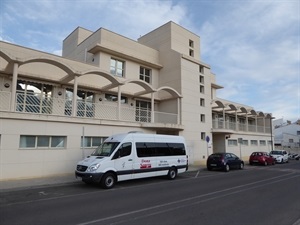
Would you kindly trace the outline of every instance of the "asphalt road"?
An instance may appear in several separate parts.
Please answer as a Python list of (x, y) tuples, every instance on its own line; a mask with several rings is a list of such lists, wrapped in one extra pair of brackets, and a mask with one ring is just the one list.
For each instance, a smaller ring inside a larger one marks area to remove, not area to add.
[(300, 161), (292, 161), (287, 164), (263, 167), (264, 166), (246, 166), (244, 170), (237, 170), (228, 172), (199, 170), (199, 171), (187, 172), (178, 176), (176, 180), (171, 181), (161, 177), (122, 182), (118, 183), (113, 190), (104, 190), (95, 185), (90, 186), (80, 182), (62, 186), (51, 186), (7, 192), (2, 192), (0, 198), (0, 225), (45, 225), (49, 224), (62, 225), (74, 224), (79, 225), (102, 224), (131, 225), (229, 225), (300, 225)]

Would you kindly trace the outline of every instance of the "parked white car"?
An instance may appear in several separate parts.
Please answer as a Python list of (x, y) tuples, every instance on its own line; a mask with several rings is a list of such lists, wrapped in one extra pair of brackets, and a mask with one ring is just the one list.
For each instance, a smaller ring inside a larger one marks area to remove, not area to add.
[(284, 162), (288, 163), (289, 159), (289, 156), (287, 151), (283, 150), (274, 150), (270, 152), (270, 155), (275, 158), (276, 162), (279, 163), (286, 163)]

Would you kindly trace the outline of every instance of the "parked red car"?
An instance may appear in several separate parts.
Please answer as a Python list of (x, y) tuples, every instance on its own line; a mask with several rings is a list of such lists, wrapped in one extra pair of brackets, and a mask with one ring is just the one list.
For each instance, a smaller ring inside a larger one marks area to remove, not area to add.
[(249, 159), (249, 163), (250, 165), (257, 164), (266, 165), (264, 166), (270, 165), (274, 165), (275, 163), (275, 158), (272, 157), (269, 153), (265, 152), (254, 152), (250, 155)]

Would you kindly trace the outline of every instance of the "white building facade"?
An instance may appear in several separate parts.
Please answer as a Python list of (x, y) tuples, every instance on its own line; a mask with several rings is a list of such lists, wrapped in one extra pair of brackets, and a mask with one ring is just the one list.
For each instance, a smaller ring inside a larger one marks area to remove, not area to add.
[(280, 124), (280, 119), (276, 126), (275, 125), (274, 134), (274, 143), (276, 148), (285, 149), (289, 150), (292, 152), (296, 150), (299, 151), (300, 149), (300, 120), (296, 121), (294, 124), (289, 121), (285, 123), (284, 124), (282, 119)]
[(251, 107), (217, 98), (216, 91), (223, 86), (218, 85), (209, 65), (200, 59), (200, 37), (173, 22), (169, 22), (134, 41), (103, 28), (94, 32), (78, 27), (63, 42), (63, 57), (0, 41), (0, 180), (47, 176), (72, 173), (77, 162), (89, 154), (107, 137), (113, 134), (133, 131), (140, 131), (146, 133), (180, 135), (186, 138), (190, 164), (199, 164), (204, 163), (208, 155), (218, 151), (233, 152), (245, 159), (255, 150), (272, 150), (271, 114), (256, 111)]

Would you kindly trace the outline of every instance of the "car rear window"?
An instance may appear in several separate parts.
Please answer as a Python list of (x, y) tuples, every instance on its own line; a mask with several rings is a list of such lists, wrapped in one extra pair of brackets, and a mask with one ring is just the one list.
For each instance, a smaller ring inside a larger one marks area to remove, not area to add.
[(262, 156), (264, 154), (260, 152), (254, 152), (253, 151), (252, 156)]
[(279, 155), (283, 155), (283, 152), (281, 151), (271, 151), (271, 154)]
[(213, 154), (208, 157), (210, 158), (222, 158), (222, 154)]

